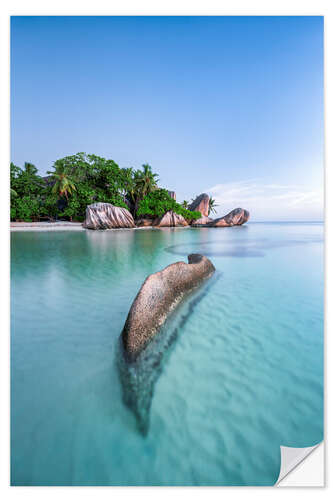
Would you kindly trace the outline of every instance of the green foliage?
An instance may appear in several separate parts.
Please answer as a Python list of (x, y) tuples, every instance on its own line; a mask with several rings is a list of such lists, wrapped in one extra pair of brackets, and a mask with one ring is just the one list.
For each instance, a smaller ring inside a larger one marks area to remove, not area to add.
[(139, 204), (145, 196), (157, 189), (158, 189), (157, 183), (158, 179), (158, 175), (152, 172), (152, 167), (148, 164), (142, 165), (142, 170), (127, 169), (127, 176), (129, 173), (132, 178), (128, 179), (127, 189), (128, 197), (130, 202), (133, 206), (133, 212), (134, 216), (136, 216)]
[(219, 205), (215, 202), (217, 201), (211, 197), (209, 199), (209, 206), (208, 215), (210, 215), (212, 213), (217, 213), (216, 208)]
[(167, 211), (171, 210), (176, 213), (183, 216), (189, 222), (197, 219), (201, 217), (201, 213), (197, 211), (192, 211), (188, 210), (178, 203), (172, 198), (168, 194), (167, 190), (163, 189), (159, 189), (154, 191), (153, 191), (144, 197), (140, 203), (138, 208), (137, 215), (144, 216), (160, 217), (164, 215)]
[(76, 189), (74, 181), (70, 177), (68, 173), (64, 164), (59, 160), (55, 162), (55, 172), (47, 172), (51, 174), (51, 178), (53, 182), (52, 193), (60, 197), (65, 197), (68, 201), (68, 196), (73, 194)]
[(40, 216), (40, 208), (41, 208), (39, 200), (35, 198), (28, 196), (21, 197), (23, 198), (18, 198), (11, 208), (11, 217), (20, 220), (28, 221), (32, 221)]
[(113, 161), (94, 155), (88, 155), (84, 153), (78, 153), (55, 161), (53, 168), (48, 174), (47, 182), (37, 174), (37, 168), (30, 163), (26, 163), (23, 170), (12, 163), (10, 168), (11, 190), (11, 220), (34, 220), (42, 217), (51, 218), (62, 217), (81, 221), (84, 217), (87, 205), (96, 202), (107, 202), (119, 207), (130, 208), (135, 215), (139, 203), (145, 196), (157, 188), (157, 176), (148, 164), (143, 165), (142, 169), (136, 170), (132, 168), (121, 168)]
[(150, 164), (142, 164), (142, 171), (137, 171), (135, 177), (135, 182), (136, 190), (139, 191), (142, 196), (142, 198), (157, 189), (157, 185), (158, 175), (153, 173)]
[(25, 163), (24, 170), (12, 163), (11, 162), (10, 169), (10, 186), (15, 192), (18, 196), (31, 195), (38, 195), (42, 193), (45, 186), (45, 182), (42, 177), (37, 174), (37, 168), (33, 165), (29, 163)]
[(47, 219), (54, 220), (58, 216), (59, 210), (57, 205), (58, 197), (52, 193), (52, 186), (48, 186), (45, 190), (45, 191), (41, 208), (41, 211), (40, 216), (44, 218), (49, 218)]
[(25, 163), (24, 170), (12, 163), (10, 164), (10, 181), (11, 195), (10, 218), (18, 220), (31, 221), (39, 218), (42, 212), (43, 198), (45, 194), (46, 185), (44, 179), (37, 174), (37, 168), (30, 163)]
[(42, 218), (56, 219), (58, 217), (80, 221), (84, 219), (87, 205), (97, 202), (106, 202), (118, 206), (130, 209), (134, 215), (163, 216), (169, 209), (181, 215), (189, 222), (201, 217), (201, 213), (187, 210), (188, 203), (184, 201), (181, 205), (171, 198), (165, 189), (159, 189), (157, 185), (158, 177), (149, 164), (144, 164), (141, 169), (121, 168), (113, 161), (94, 155), (88, 155), (84, 153), (78, 153), (55, 161), (52, 170), (48, 172), (49, 176), (46, 181), (38, 174), (37, 169), (32, 163), (25, 163), (23, 170), (11, 162), (10, 169), (11, 193), (11, 208), (10, 212), (11, 220), (33, 221)]

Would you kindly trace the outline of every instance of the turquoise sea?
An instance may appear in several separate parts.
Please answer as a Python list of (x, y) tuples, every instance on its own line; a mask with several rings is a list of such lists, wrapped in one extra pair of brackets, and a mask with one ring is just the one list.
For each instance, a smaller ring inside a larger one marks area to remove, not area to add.
[[(278, 478), (280, 467), (280, 445), (302, 447), (315, 445), (323, 439), (323, 225), (319, 223), (249, 223), (241, 227), (223, 228), (156, 229), (68, 232), (15, 232), (11, 237), (11, 485), (273, 485)], [(132, 301), (146, 276), (178, 260), (186, 260), (188, 253), (202, 253), (211, 259), (217, 270), (213, 278), (187, 299), (173, 315), (136, 365), (129, 368), (122, 362), (119, 337)]]

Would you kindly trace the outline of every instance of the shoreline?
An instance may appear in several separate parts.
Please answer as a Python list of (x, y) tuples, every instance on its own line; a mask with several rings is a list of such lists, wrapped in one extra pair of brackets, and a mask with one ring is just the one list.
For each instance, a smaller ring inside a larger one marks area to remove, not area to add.
[[(102, 230), (97, 230), (87, 229), (82, 226), (82, 223), (72, 222), (72, 223), (64, 221), (65, 222), (10, 222), (10, 232), (44, 232), (51, 231), (49, 232), (66, 231), (87, 231), (98, 232)], [(125, 228), (116, 228), (106, 229), (102, 231), (115, 231), (124, 230), (128, 231), (137, 230), (152, 230), (175, 229), (188, 229), (193, 226), (166, 227), (162, 227), (144, 226), (143, 227)]]
[[(93, 230), (84, 228), (80, 222), (73, 222), (62, 221), (58, 222), (10, 222), (10, 232), (38, 232), (79, 231), (95, 231)], [(209, 227), (204, 225), (202, 226), (188, 226), (166, 227), (160, 227), (148, 226), (129, 228), (117, 228), (107, 229), (104, 231), (134, 230), (151, 230), (176, 229), (196, 229), (207, 228)], [(324, 221), (251, 221), (251, 224), (286, 224), (284, 223), (293, 224), (324, 224)]]

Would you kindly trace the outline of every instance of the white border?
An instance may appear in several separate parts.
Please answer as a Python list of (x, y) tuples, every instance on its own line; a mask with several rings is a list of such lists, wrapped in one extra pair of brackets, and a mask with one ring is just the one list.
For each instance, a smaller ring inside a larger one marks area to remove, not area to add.
[(77, 0), (59, 0), (47, 3), (40, 0), (32, 0), (28, 2), (24, 0), (3, 1), (7, 13), (17, 15), (323, 15), (328, 13), (331, 0), (320, 0), (316, 1), (310, 0), (272, 0), (268, 1), (248, 0), (238, 0), (233, 2), (210, 0), (201, 1), (197, 0), (163, 0), (158, 2), (151, 0), (125, 0), (121, 2), (102, 0), (96, 0), (92, 2), (84, 2)]
[[(312, 495), (328, 495), (330, 486), (322, 489), (301, 488), (297, 489), (263, 488), (219, 488), (137, 488), (115, 488), (103, 487), (93, 489), (73, 487), (63, 488), (52, 487), (9, 488), (9, 362), (9, 265), (8, 195), (9, 135), (9, 15), (203, 15), (325, 15), (325, 104), (326, 144), (326, 165), (329, 165), (331, 147), (330, 140), (333, 136), (331, 124), (331, 96), (332, 82), (331, 73), (333, 60), (332, 51), (332, 0), (302, 1), (291, 0), (269, 1), (248, 0), (227, 2), (206, 0), (202, 2), (190, 0), (149, 1), (145, 0), (99, 1), (90, 2), (63, 0), (55, 2), (16, 0), (3, 0), (0, 7), (1, 17), (0, 31), (1, 41), (1, 99), (0, 103), (1, 143), (0, 153), (1, 157), (1, 207), (2, 237), (1, 246), (2, 281), (1, 294), (2, 318), (0, 359), (1, 407), (1, 435), (0, 485), (2, 498), (23, 496), (27, 498), (72, 497), (110, 496), (118, 498), (128, 495), (145, 498), (177, 496), (192, 498), (210, 495), (218, 497), (226, 495), (231, 498), (244, 492), (248, 498), (256, 498), (270, 494), (279, 494), (282, 490), (285, 497), (294, 498), (300, 494), (302, 498)], [(333, 251), (331, 225), (332, 217), (333, 195), (328, 168), (326, 168), (326, 221), (326, 275), (331, 278)], [(325, 352), (326, 368), (326, 398), (329, 379), (332, 373), (327, 362), (330, 347), (327, 328), (331, 317), (328, 306), (328, 297), (332, 298), (330, 284), (332, 279), (328, 279), (326, 286), (326, 348)], [(328, 433), (327, 424), (330, 419), (330, 402), (326, 399), (325, 432), (326, 444)], [(332, 463), (330, 459), (329, 446), (326, 446), (326, 472), (330, 469)]]

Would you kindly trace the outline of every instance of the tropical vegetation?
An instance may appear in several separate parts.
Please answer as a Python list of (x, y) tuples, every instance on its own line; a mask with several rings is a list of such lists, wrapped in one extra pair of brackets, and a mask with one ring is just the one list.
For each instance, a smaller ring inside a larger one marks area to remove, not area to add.
[(197, 219), (201, 217), (201, 213), (197, 211), (191, 211), (185, 208), (168, 195), (167, 190), (163, 189), (159, 189), (153, 191), (149, 194), (144, 197), (140, 203), (137, 213), (138, 216), (147, 217), (159, 217), (163, 216), (166, 212), (170, 210), (178, 214), (183, 216), (189, 222), (193, 220)]
[(209, 215), (212, 213), (217, 213), (216, 208), (219, 205), (215, 202), (217, 201), (211, 197), (209, 199), (208, 216)]
[(160, 216), (170, 209), (182, 215), (189, 221), (201, 217), (200, 212), (192, 212), (187, 209), (188, 204), (181, 205), (171, 198), (166, 190), (158, 187), (158, 175), (152, 171), (152, 167), (147, 163), (143, 165), (141, 169), (127, 168), (122, 168), (112, 160), (86, 153), (79, 153), (56, 160), (52, 168), (45, 177), (39, 175), (36, 167), (30, 163), (25, 163), (23, 169), (11, 163), (10, 168), (10, 214), (11, 220), (24, 221), (52, 220), (61, 219), (79, 221), (84, 219), (87, 205), (96, 202), (106, 202), (129, 209), (134, 217), (145, 216)]

